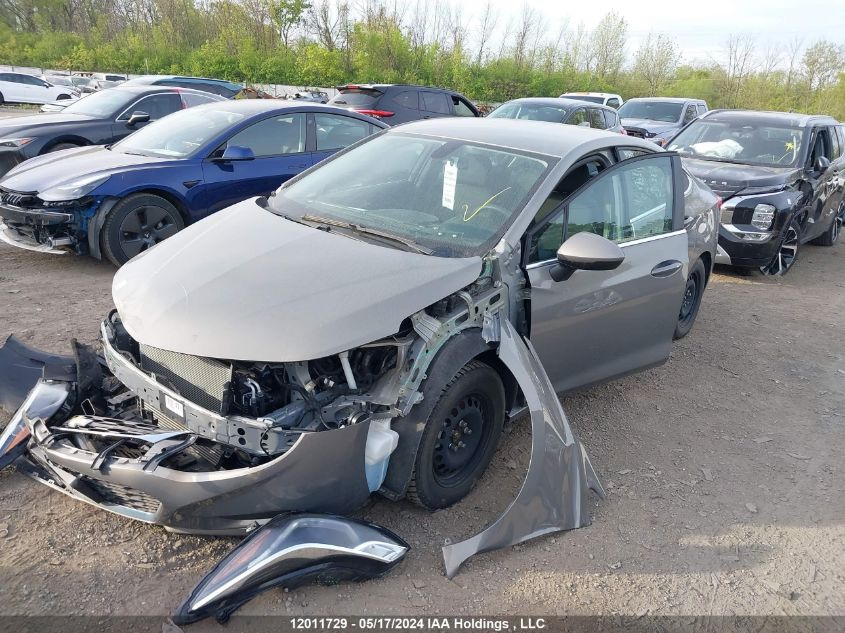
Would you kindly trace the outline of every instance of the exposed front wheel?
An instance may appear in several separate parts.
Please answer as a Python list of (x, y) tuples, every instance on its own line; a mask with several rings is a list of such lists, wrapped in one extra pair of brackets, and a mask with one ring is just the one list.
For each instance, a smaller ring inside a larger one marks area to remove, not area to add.
[(797, 258), (800, 241), (800, 226), (796, 219), (793, 218), (785, 230), (777, 252), (769, 263), (760, 269), (764, 274), (781, 276), (786, 274), (794, 264)]
[(102, 230), (102, 243), (104, 255), (116, 266), (120, 266), (135, 256), (176, 233), (184, 227), (184, 221), (175, 206), (160, 196), (149, 194), (133, 194), (122, 200), (114, 207), (107, 217)]
[(706, 272), (704, 264), (701, 259), (697, 259), (688, 276), (685, 287), (676, 327), (673, 338), (677, 340), (687, 335), (691, 330), (694, 324), (700, 305), (702, 299), (706, 281)]
[(443, 390), (427, 421), (416, 458), (414, 475), (408, 491), (409, 500), (430, 509), (444, 508), (457, 502), (469, 493), (490, 463), (498, 443), (505, 417), (505, 394), (501, 379), (491, 367), (479, 361), (472, 361), (463, 367)]

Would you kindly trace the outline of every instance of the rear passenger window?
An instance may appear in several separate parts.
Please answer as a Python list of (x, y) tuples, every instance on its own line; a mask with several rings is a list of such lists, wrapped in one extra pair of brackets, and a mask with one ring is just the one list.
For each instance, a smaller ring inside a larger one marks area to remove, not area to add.
[(426, 91), (421, 92), (423, 109), (430, 112), (438, 113), (447, 115), (452, 113), (451, 105), (450, 101), (444, 93), (438, 93)]
[(370, 135), (370, 124), (347, 116), (328, 114), (315, 114), (316, 130), (316, 150), (320, 151), (344, 148)]
[(682, 123), (684, 124), (688, 123), (696, 118), (697, 118), (697, 113), (695, 105), (688, 105), (686, 109)]
[(705, 105), (703, 104), (698, 104), (696, 105), (697, 111), (699, 116), (705, 113), (706, 113), (707, 109)]
[(606, 105), (615, 109), (619, 108), (621, 104), (619, 100), (616, 98), (612, 98), (607, 101)]
[(611, 129), (617, 126), (618, 116), (615, 112), (608, 110), (603, 110), (604, 117), (606, 122), (606, 128)]
[(840, 157), (842, 153), (842, 149), (840, 140), (839, 136), (836, 132), (836, 128), (830, 128), (831, 134), (830, 133), (832, 148), (832, 154), (831, 159), (834, 160)]
[(566, 122), (567, 124), (574, 125), (580, 125), (585, 124), (589, 125), (589, 120), (585, 109), (579, 109), (574, 112)]
[(598, 109), (589, 109), (590, 123), (590, 127), (597, 129), (606, 129), (606, 125), (604, 117), (602, 111)]
[(405, 91), (401, 92), (394, 97), (393, 101), (399, 106), (411, 109), (418, 110), (419, 108), (419, 99), (418, 92), (412, 90), (410, 91)]
[(217, 101), (214, 97), (185, 92), (180, 93), (180, 95), (187, 108)]

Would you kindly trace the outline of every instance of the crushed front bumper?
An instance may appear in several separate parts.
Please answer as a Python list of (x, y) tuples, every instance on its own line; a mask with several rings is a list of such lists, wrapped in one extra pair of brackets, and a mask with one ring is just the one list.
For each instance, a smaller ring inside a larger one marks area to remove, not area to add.
[(0, 241), (14, 247), (30, 251), (55, 254), (64, 254), (66, 251), (60, 248), (56, 248), (47, 243), (40, 243), (31, 236), (14, 229), (5, 224), (0, 221)]

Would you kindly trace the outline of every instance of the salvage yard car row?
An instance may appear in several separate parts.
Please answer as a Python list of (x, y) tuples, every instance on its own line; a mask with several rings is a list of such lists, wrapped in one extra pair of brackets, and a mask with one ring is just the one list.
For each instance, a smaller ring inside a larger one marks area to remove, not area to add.
[[(12, 338), (0, 350), (0, 405), (17, 411), (0, 437), (0, 467), (14, 462), (21, 471), (65, 494), (117, 514), (190, 534), (251, 534), (187, 599), (175, 620), (184, 624), (212, 614), (222, 619), (262, 588), (309, 578), (364, 578), (385, 573), (405, 555), (408, 543), (380, 528), (334, 516), (358, 509), (373, 492), (438, 510), (464, 499), (490, 464), (505, 422), (527, 411), (533, 432), (529, 473), (513, 504), (484, 532), (443, 548), (448, 577), (471, 555), (590, 523), (589, 490), (605, 495), (586, 451), (571, 431), (557, 394), (665, 363), (674, 340), (690, 333), (729, 223), (763, 250), (730, 263), (764, 266), (771, 273), (785, 273), (788, 226), (800, 225), (798, 239), (835, 243), (842, 218), (842, 128), (830, 118), (714, 111), (687, 124), (665, 149), (646, 139), (549, 119), (549, 103), (504, 104), (502, 116), (436, 117), (389, 128), (384, 120), (328, 105), (217, 101), (172, 114), (109, 146), (60, 150), (20, 164), (0, 181), (5, 234), (13, 245), (36, 248), (45, 225), (93, 255), (98, 248), (120, 267), (111, 287), (115, 308), (101, 323), (102, 354), (75, 342), (72, 356), (47, 355)], [(720, 170), (705, 184), (694, 174), (711, 163)], [(580, 108), (560, 98), (560, 118)], [(587, 105), (607, 124), (605, 105)], [(305, 562), (294, 553), (303, 546), (313, 553)], [(524, 111), (545, 120), (517, 120)]]

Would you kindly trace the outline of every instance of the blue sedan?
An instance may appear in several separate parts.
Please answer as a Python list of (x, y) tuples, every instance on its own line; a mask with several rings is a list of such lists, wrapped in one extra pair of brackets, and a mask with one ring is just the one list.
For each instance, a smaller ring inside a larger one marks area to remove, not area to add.
[(388, 126), (380, 121), (351, 111), (328, 106), (261, 100), (217, 102), (180, 111), (148, 125), (113, 145), (68, 149), (33, 158), (15, 167), (0, 182), (0, 240), (14, 246), (45, 252), (73, 252), (107, 258), (118, 266), (193, 222), (244, 199), (269, 194), (283, 182), (335, 152)]

